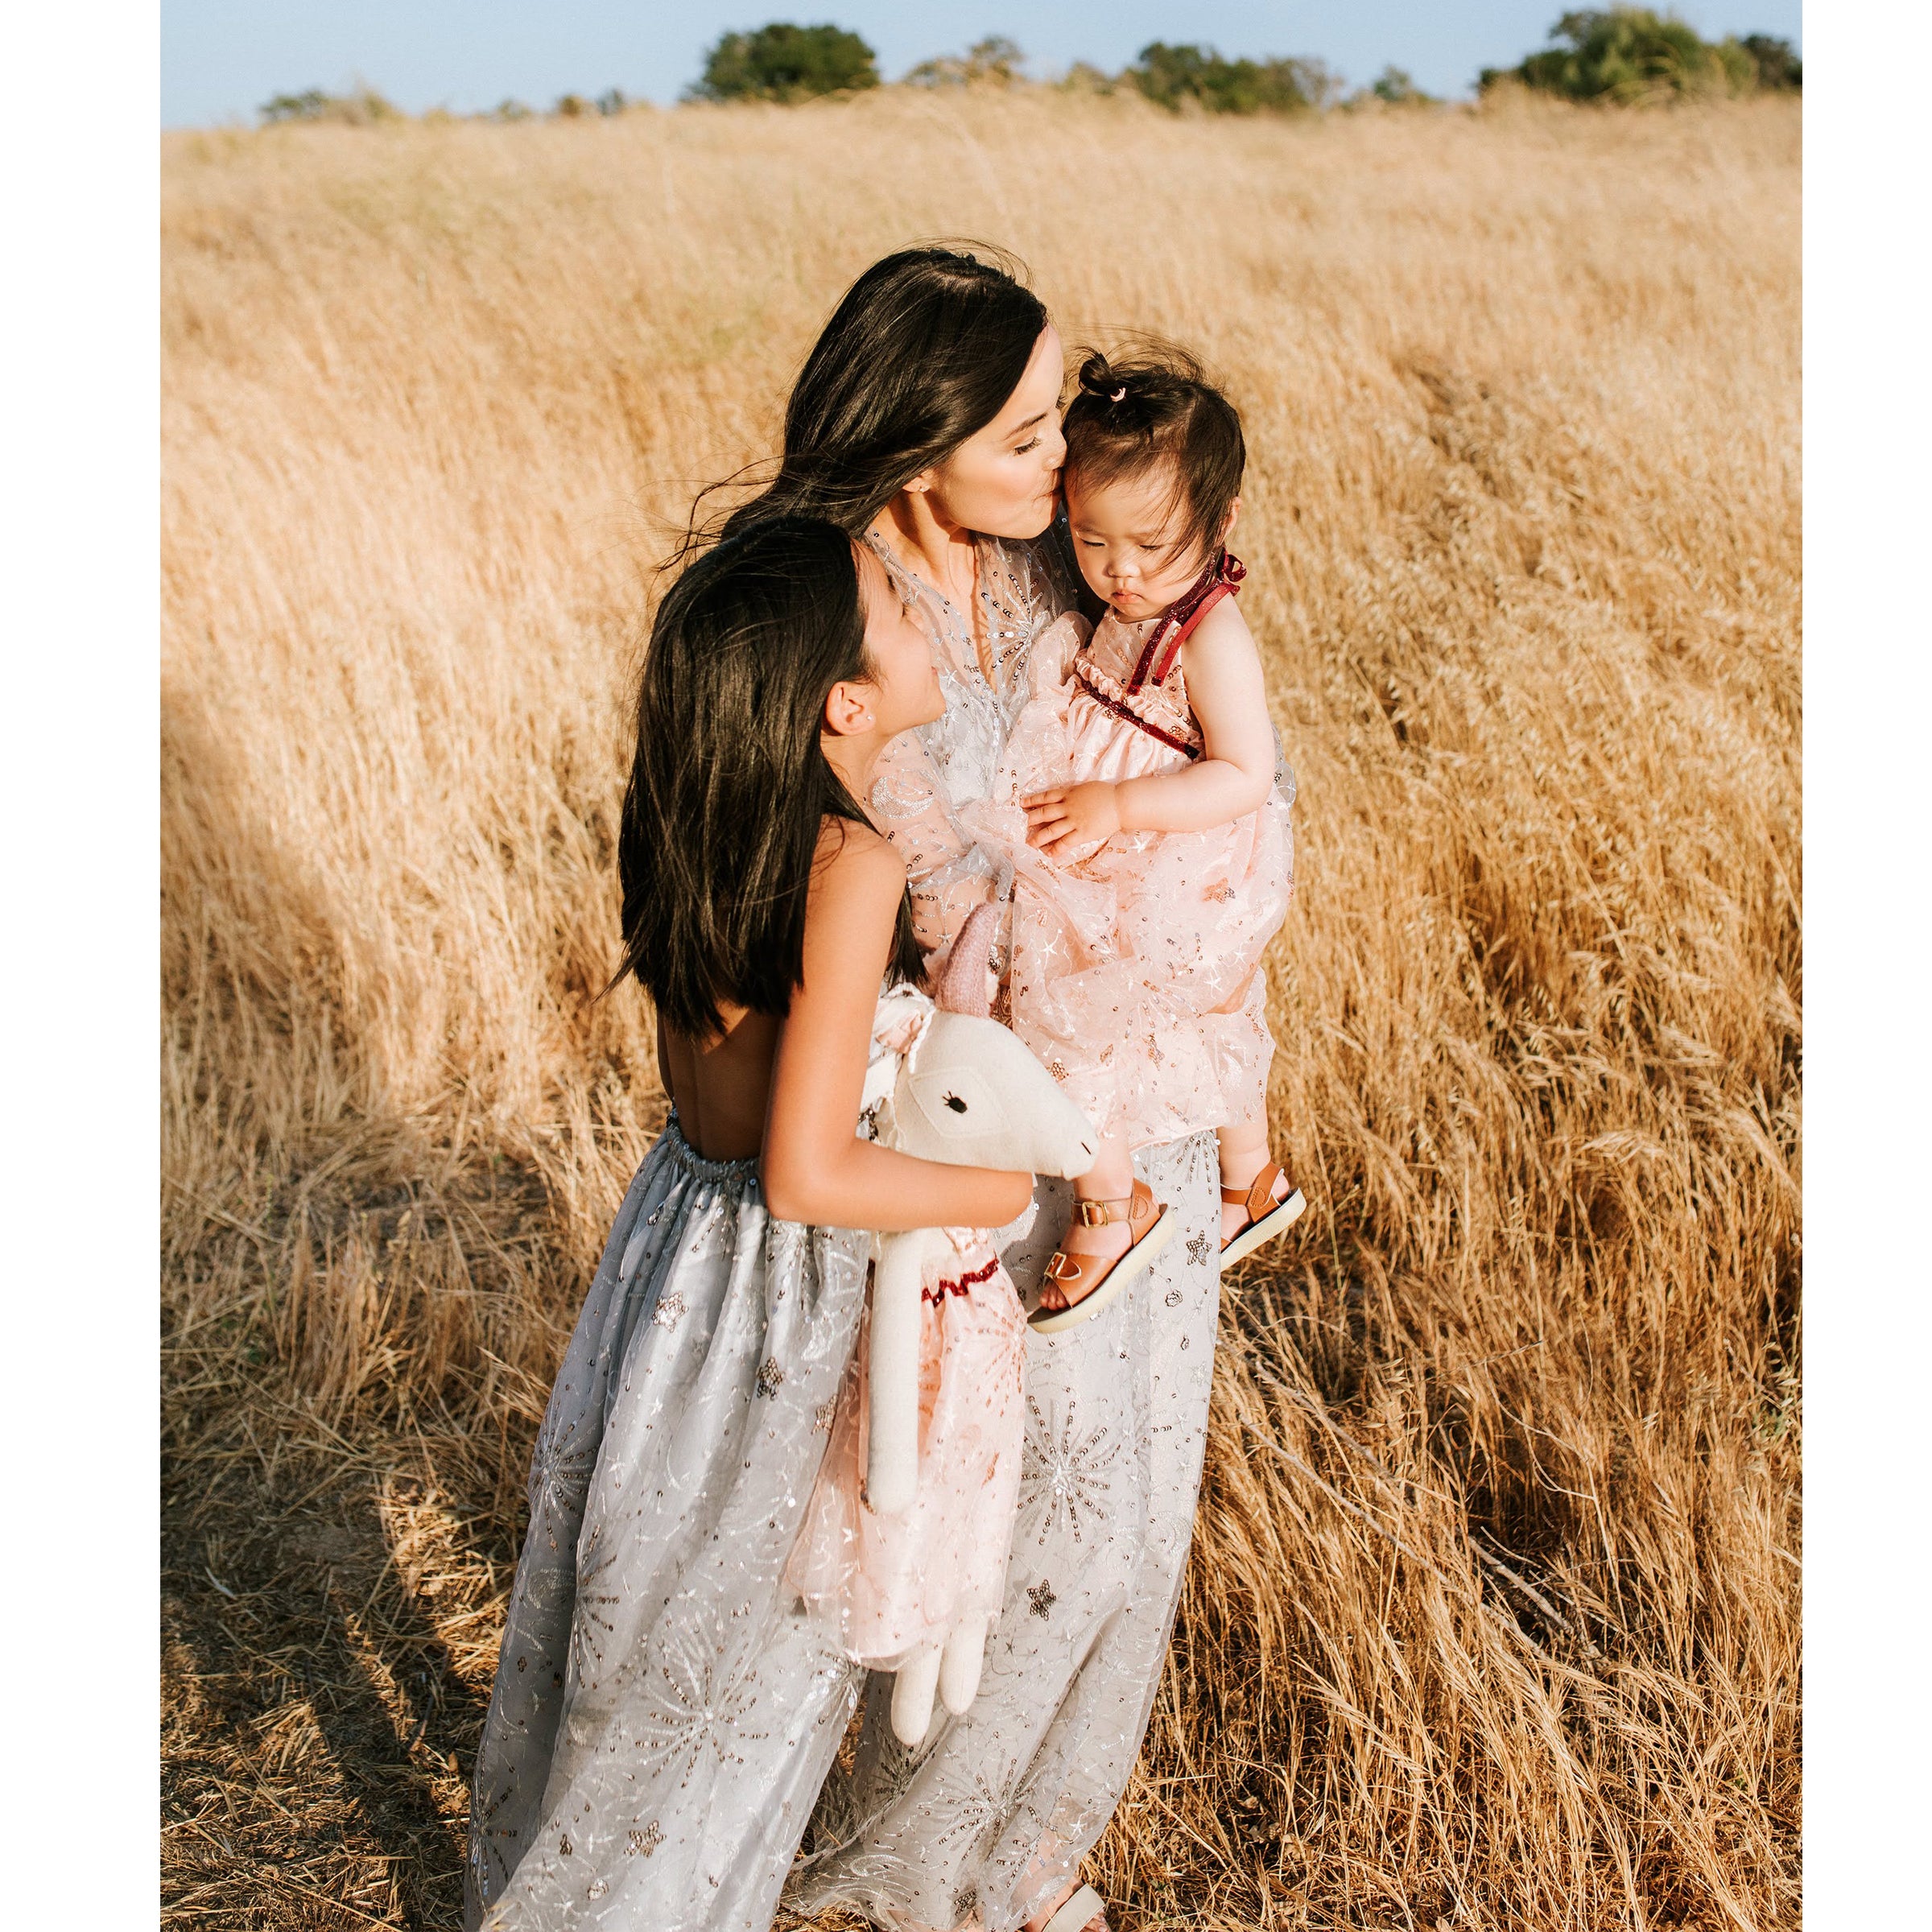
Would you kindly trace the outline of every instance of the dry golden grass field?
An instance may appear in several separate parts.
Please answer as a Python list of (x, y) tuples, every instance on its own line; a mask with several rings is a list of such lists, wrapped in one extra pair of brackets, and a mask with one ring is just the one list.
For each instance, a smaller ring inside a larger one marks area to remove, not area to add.
[(163, 158), (164, 1913), (180, 1927), (454, 1926), (469, 1771), (520, 1536), (529, 1447), (608, 1218), (662, 1117), (646, 1007), (633, 991), (591, 1004), (613, 961), (624, 711), (658, 559), (697, 486), (771, 450), (789, 378), (840, 291), (873, 257), (916, 237), (979, 235), (1018, 253), (1071, 343), (1150, 327), (1199, 345), (1243, 406), (1253, 453), (1242, 548), (1278, 721), (1298, 776), (1297, 900), (1271, 957), (1276, 1133), (1312, 1211), (1225, 1287), (1212, 1435), (1190, 1580), (1141, 1765), (1089, 1868), (1122, 1928), (1785, 1928), (1798, 1917), (1799, 110), (1777, 100), (1657, 114), (1544, 109), (1203, 122), (1111, 101), (881, 92), (848, 105), (170, 136)]

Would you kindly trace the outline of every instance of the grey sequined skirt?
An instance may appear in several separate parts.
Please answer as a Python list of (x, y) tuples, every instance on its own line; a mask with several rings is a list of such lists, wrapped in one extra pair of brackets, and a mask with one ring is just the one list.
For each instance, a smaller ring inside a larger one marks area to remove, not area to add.
[(824, 1451), (833, 1403), (855, 1340), (865, 1288), (867, 1236), (775, 1221), (765, 1212), (753, 1162), (710, 1163), (689, 1149), (674, 1121), (654, 1146), (625, 1197), (559, 1371), (532, 1459), (529, 1518), (473, 1785), (465, 1924), (495, 1929), (649, 1928), (650, 1932), (765, 1932), (822, 1777), (857, 1699), (857, 1676), (799, 1608), (782, 1575)]

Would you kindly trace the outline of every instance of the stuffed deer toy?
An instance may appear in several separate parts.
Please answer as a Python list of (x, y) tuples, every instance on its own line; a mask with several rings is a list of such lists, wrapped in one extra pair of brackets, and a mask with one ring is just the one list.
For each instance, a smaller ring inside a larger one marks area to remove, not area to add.
[[(809, 1606), (836, 1622), (841, 1649), (857, 1663), (895, 1673), (892, 1728), (908, 1745), (925, 1737), (936, 1691), (951, 1712), (964, 1712), (976, 1692), (987, 1631), (1001, 1604), (1020, 1474), (1026, 1324), (1018, 1296), (986, 1229), (935, 1228), (877, 1236), (872, 1299), (854, 1364), (831, 1422), (832, 1437), (788, 1573)], [(881, 998), (864, 1098), (878, 1142), (924, 1159), (1075, 1179), (1090, 1168), (1099, 1146), (1092, 1128), (1022, 1041), (989, 1016), (989, 962), (998, 915), (990, 905), (971, 914), (954, 944), (935, 1004), (911, 988), (898, 987)]]

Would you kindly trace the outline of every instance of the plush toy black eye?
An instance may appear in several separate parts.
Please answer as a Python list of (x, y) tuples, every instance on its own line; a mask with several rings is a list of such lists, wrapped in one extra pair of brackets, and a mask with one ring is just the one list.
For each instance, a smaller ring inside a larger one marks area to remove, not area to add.
[(963, 1114), (968, 1110), (967, 1101), (953, 1093), (948, 1092), (943, 1096), (944, 1104), (956, 1113)]

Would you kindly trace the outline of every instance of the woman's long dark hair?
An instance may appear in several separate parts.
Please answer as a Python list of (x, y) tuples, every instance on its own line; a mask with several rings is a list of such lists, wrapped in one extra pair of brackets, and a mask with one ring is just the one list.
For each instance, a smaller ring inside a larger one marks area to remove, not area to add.
[[(785, 516), (762, 521), (698, 558), (665, 596), (653, 625), (638, 700), (636, 749), (617, 840), (624, 952), (617, 980), (632, 974), (651, 993), (663, 1023), (693, 1038), (715, 1036), (727, 1001), (766, 1014), (784, 1015), (800, 982), (807, 896), (815, 853), (827, 818), (865, 823), (865, 815), (824, 756), (820, 740), (824, 703), (835, 683), (868, 675), (857, 563), (850, 537), (826, 521)], [(922, 968), (908, 902), (902, 899), (887, 976), (916, 980)]]
[[(782, 454), (775, 478), (759, 497), (733, 510), (720, 526), (727, 535), (762, 518), (785, 514), (821, 518), (858, 535), (906, 484), (993, 421), (1018, 387), (1048, 319), (1043, 303), (1019, 280), (1020, 264), (995, 249), (976, 244), (909, 248), (876, 262), (850, 287), (815, 344), (791, 392), (785, 418)], [(695, 511), (687, 550), (707, 540)]]

